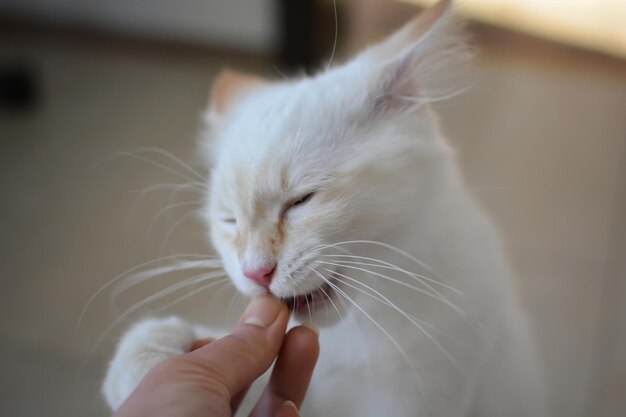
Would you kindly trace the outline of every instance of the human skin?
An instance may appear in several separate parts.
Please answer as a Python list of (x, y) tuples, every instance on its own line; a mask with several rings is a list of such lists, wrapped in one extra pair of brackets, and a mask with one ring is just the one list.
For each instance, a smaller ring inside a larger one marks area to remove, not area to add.
[(235, 413), (249, 386), (276, 361), (270, 380), (251, 414), (252, 417), (296, 417), (308, 387), (319, 352), (317, 331), (308, 326), (296, 326), (286, 333), (289, 311), (283, 303), (270, 295), (263, 295), (252, 300), (232, 333), (218, 340), (204, 340), (196, 342), (191, 352), (167, 359), (150, 371), (134, 392), (112, 417), (231, 417)]

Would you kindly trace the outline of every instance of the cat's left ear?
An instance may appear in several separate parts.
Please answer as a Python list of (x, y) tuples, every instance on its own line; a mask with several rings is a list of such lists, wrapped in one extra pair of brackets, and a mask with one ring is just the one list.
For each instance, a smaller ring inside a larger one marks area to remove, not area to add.
[(452, 86), (449, 82), (456, 66), (469, 58), (470, 54), (461, 32), (459, 25), (451, 16), (452, 1), (442, 0), (430, 8), (425, 10), (401, 29), (381, 43), (365, 51), (359, 59), (367, 61), (370, 68), (374, 68), (369, 78), (368, 95), (372, 111), (378, 114), (406, 110), (434, 100), (448, 93)]
[(209, 114), (211, 118), (218, 118), (223, 114), (240, 98), (251, 91), (265, 85), (266, 81), (260, 77), (236, 71), (225, 69), (217, 76), (213, 82), (210, 93), (210, 97)]

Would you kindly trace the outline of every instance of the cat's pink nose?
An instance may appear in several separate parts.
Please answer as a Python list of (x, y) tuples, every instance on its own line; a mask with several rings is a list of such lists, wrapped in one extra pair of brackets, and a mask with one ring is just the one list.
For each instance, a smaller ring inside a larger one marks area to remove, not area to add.
[(243, 266), (243, 274), (254, 282), (266, 288), (270, 285), (275, 267), (275, 264), (269, 264), (261, 266), (251, 267)]

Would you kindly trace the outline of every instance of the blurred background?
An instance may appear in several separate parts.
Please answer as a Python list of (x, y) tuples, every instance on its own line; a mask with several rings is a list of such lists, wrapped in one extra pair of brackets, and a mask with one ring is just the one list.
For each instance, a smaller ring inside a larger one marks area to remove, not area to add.
[[(233, 67), (277, 78), (302, 71), (314, 72), (329, 60), (338, 33), (334, 62), (341, 62), (360, 48), (385, 36), (416, 14), (423, 2), (383, 0), (220, 0), (0, 0), (0, 279), (0, 416), (104, 416), (108, 414), (98, 392), (107, 359), (124, 328), (139, 317), (164, 310), (198, 320), (224, 322), (224, 307), (234, 297), (231, 288), (215, 288), (181, 301), (179, 291), (140, 305), (140, 301), (177, 281), (175, 273), (129, 289), (114, 301), (109, 287), (90, 304), (78, 333), (74, 329), (85, 303), (106, 283), (124, 271), (161, 256), (207, 252), (204, 231), (195, 214), (199, 195), (168, 185), (187, 181), (195, 175), (163, 150), (203, 172), (194, 151), (211, 81), (222, 67)], [(471, 89), (462, 96), (438, 105), (444, 130), (457, 151), (468, 185), (500, 227), (522, 296), (537, 336), (548, 380), (553, 416), (623, 416), (626, 409), (626, 23), (626, 2), (619, 0), (464, 0), (455, 12), (469, 20), (468, 30), (480, 52), (467, 76)], [(233, 318), (245, 302), (236, 298), (229, 309)]]

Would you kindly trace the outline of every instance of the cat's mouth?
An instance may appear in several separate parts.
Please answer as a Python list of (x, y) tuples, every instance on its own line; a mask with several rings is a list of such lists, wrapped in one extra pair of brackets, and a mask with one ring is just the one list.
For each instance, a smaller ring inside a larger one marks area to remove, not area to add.
[(332, 285), (328, 282), (324, 282), (321, 286), (314, 290), (307, 293), (284, 299), (290, 311), (291, 311), (295, 314), (310, 314), (330, 302), (335, 295), (335, 291)]

